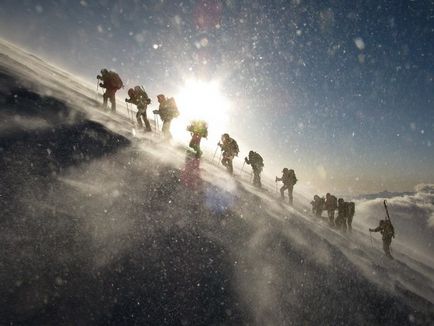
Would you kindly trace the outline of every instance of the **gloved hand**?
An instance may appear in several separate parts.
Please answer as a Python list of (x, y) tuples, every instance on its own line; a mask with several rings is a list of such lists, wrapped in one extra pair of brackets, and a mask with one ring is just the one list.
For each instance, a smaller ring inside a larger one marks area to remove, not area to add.
[(279, 181), (277, 176), (276, 175), (275, 182)]
[(99, 86), (102, 87), (105, 85), (103, 83), (99, 83)]
[(248, 159), (249, 158), (245, 157), (245, 162), (248, 163)]
[(369, 232), (373, 232), (374, 230), (370, 228), (369, 227)]
[(103, 78), (99, 75), (98, 74), (96, 78), (98, 79), (102, 79)]
[(125, 102), (129, 102), (128, 98), (125, 98)]

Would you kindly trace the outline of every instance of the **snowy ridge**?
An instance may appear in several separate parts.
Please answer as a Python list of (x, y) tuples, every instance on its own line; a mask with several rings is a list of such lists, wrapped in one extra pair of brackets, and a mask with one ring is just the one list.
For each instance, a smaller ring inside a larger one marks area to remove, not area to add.
[(373, 248), (364, 224), (356, 224), (352, 235), (343, 235), (307, 214), (309, 204), (302, 196), (296, 197), (295, 209), (277, 200), (273, 189), (258, 191), (250, 185), (247, 178), (232, 178), (205, 157), (198, 168), (180, 146), (163, 144), (158, 134), (131, 136), (131, 127), (126, 116), (106, 114), (98, 109), (90, 86), (3, 41), (0, 45), (1, 141), (0, 210), (5, 213), (1, 220), (0, 239), (3, 249), (0, 272), (1, 314), (3, 321), (27, 324), (222, 324), (286, 325), (309, 324), (429, 324), (434, 322), (434, 263), (411, 254), (402, 244), (393, 247), (394, 261), (385, 260), (381, 251), (381, 241), (376, 236)]

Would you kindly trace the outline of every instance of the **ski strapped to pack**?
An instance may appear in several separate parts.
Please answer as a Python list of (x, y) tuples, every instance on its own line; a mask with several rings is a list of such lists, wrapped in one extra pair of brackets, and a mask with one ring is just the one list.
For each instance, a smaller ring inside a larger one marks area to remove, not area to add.
[(387, 218), (391, 223), (391, 221), (388, 209), (387, 202), (388, 201), (384, 200), (384, 206), (386, 211), (387, 217)]

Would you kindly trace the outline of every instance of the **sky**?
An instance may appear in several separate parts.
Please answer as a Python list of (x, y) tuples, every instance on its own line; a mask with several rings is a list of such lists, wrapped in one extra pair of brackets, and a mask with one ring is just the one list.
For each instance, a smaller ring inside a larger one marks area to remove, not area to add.
[[(127, 86), (144, 85), (150, 95), (164, 93), (176, 96), (188, 79), (218, 84), (221, 92), (230, 104), (230, 109), (220, 111), (227, 116), (226, 130), (240, 142), (242, 159), (251, 148), (263, 155), (268, 176), (279, 175), (283, 167), (294, 168), (301, 183), (310, 185), (320, 193), (329, 191), (343, 194), (412, 190), (417, 183), (434, 183), (434, 1), (385, 1), (381, 0), (345, 1), (332, 0), (328, 1), (234, 1), (203, 0), (193, 1), (16, 1), (3, 0), (0, 4), (0, 36), (93, 83), (99, 70), (104, 67), (118, 71)], [(203, 106), (219, 111), (204, 100)]]

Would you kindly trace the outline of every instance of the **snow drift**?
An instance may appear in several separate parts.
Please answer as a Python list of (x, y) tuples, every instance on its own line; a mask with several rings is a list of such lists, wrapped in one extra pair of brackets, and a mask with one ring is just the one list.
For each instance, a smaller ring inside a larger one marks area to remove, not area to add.
[(130, 122), (122, 114), (110, 115), (100, 111), (92, 93), (85, 83), (5, 42), (0, 42), (0, 91), (0, 149), (2, 157), (0, 168), (1, 251), (0, 268), (0, 316), (5, 323), (34, 324), (235, 324), (273, 325), (322, 324), (400, 324), (431, 324), (434, 320), (434, 268), (432, 262), (410, 255), (400, 247), (394, 248), (395, 261), (384, 260), (378, 240), (371, 246), (364, 227), (357, 225), (352, 235), (344, 236), (304, 213), (308, 204), (297, 201), (294, 209), (276, 200), (270, 192), (256, 190), (242, 179), (230, 177), (205, 157), (201, 162), (193, 160), (182, 147), (161, 143), (160, 135), (132, 136)]

